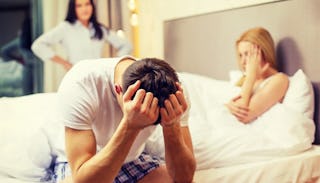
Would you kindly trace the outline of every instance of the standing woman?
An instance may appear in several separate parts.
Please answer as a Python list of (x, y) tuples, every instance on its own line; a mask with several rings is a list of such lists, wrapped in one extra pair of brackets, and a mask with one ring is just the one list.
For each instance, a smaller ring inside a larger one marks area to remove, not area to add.
[[(93, 59), (102, 57), (103, 50), (105, 42), (109, 43), (113, 47), (117, 49), (117, 55), (120, 56), (130, 54), (132, 50), (130, 42), (120, 37), (113, 31), (98, 23), (96, 16), (96, 12), (93, 0), (69, 0), (68, 11), (65, 20), (52, 30), (40, 36), (32, 45), (32, 51), (44, 61), (49, 59), (61, 65), (67, 70), (68, 70), (75, 64), (81, 60), (86, 59)], [(61, 44), (64, 48), (68, 56), (66, 61), (53, 50), (55, 44)]]

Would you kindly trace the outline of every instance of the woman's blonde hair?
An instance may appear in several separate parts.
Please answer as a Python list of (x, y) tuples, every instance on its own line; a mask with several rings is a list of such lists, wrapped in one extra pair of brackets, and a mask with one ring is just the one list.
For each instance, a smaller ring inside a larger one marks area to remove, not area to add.
[[(269, 32), (265, 29), (261, 27), (257, 27), (248, 30), (242, 34), (236, 42), (236, 50), (238, 50), (237, 48), (239, 43), (243, 41), (246, 41), (259, 46), (261, 48), (262, 54), (263, 59), (270, 64), (271, 67), (277, 70), (277, 64), (276, 60), (274, 42)], [(241, 86), (245, 78), (241, 78), (236, 85)], [(239, 54), (237, 54), (237, 58), (240, 59)]]

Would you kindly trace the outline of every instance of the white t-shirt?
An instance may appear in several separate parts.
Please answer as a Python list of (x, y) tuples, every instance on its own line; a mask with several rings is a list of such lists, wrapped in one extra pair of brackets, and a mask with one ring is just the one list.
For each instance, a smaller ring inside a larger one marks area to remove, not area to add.
[[(97, 147), (98, 151), (106, 145), (116, 130), (122, 117), (122, 112), (116, 98), (116, 94), (114, 90), (114, 71), (116, 64), (123, 58), (103, 58), (105, 59), (88, 60), (82, 61), (75, 65), (67, 74), (60, 85), (58, 93), (59, 103), (59, 109), (63, 118), (63, 123), (68, 127), (81, 130), (85, 130), (92, 129), (96, 137)], [(126, 162), (136, 159), (143, 151), (145, 146), (145, 142), (153, 132), (156, 126), (150, 126), (141, 131), (135, 141), (126, 159)], [(187, 125), (186, 119), (181, 125)]]
[(107, 30), (101, 26), (103, 33), (102, 39), (91, 39), (95, 32), (95, 31), (91, 22), (88, 28), (84, 26), (78, 21), (73, 24), (69, 23), (68, 21), (64, 21), (54, 28), (48, 32), (42, 35), (33, 43), (32, 47), (32, 51), (44, 61), (51, 59), (56, 54), (54, 50), (54, 46), (58, 44), (62, 45), (67, 55), (67, 60), (73, 64), (85, 59), (94, 59), (101, 58), (106, 41), (114, 48), (118, 49), (117, 56), (121, 56), (129, 54), (132, 50), (132, 46), (127, 40), (123, 38), (118, 36), (113, 30)]

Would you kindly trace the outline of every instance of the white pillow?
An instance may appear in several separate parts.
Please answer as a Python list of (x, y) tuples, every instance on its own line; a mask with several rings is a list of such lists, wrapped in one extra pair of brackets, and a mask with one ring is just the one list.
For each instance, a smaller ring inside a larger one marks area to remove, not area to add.
[(229, 81), (232, 85), (236, 85), (236, 84), (240, 79), (243, 75), (243, 73), (239, 70), (233, 70), (229, 71)]
[[(292, 109), (296, 111), (304, 114), (311, 119), (313, 119), (314, 109), (314, 93), (312, 85), (310, 80), (309, 79), (301, 69), (297, 70), (294, 75), (289, 77), (289, 87), (285, 96), (283, 103)], [(242, 74), (240, 70), (233, 70), (229, 72), (230, 82), (231, 84), (235, 84), (242, 76)]]
[(290, 83), (289, 82), (289, 87), (285, 96), (283, 103), (292, 109), (298, 112), (300, 112), (304, 114), (311, 119), (313, 119), (314, 109), (314, 93), (312, 85), (310, 80), (309, 79), (301, 69), (299, 69), (293, 76), (289, 77)]
[[(0, 153), (1, 160), (0, 167), (0, 174), (22, 180), (31, 181), (38, 181), (46, 179), (49, 175), (46, 169), (50, 166), (51, 158), (51, 150), (46, 137), (42, 134), (37, 133), (39, 130), (41, 125), (48, 120), (48, 115), (52, 110), (52, 106), (56, 100), (54, 93), (42, 93), (40, 94), (36, 94), (19, 97), (7, 98), (0, 98), (0, 114), (1, 118), (0, 123), (0, 127), (1, 131), (0, 136), (0, 146), (1, 144)], [(36, 160), (40, 162), (35, 163), (30, 154), (34, 155)], [(40, 135), (35, 138), (31, 138), (36, 134)], [(34, 151), (30, 151), (30, 147), (34, 147)]]

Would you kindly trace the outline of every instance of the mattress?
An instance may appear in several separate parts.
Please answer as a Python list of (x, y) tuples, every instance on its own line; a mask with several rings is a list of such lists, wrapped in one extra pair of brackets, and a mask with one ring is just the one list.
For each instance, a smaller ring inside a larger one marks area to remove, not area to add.
[[(0, 175), (0, 182), (3, 183), (38, 183), (40, 182), (28, 181), (20, 180), (15, 178), (4, 176)], [(43, 183), (42, 181), (41, 183)], [(47, 183), (49, 183), (48, 181)]]
[[(272, 182), (279, 183), (304, 183), (302, 182), (319, 183), (320, 181), (320, 146), (317, 145), (306, 151), (300, 154), (292, 156), (279, 158), (271, 161), (255, 163), (246, 164), (221, 168), (202, 170), (196, 171), (194, 179), (194, 183), (231, 183), (235, 182), (240, 183), (268, 183)], [(24, 181), (0, 175), (1, 182), (12, 183), (33, 183), (28, 181)]]
[(299, 154), (291, 156), (282, 157), (269, 161), (260, 162), (254, 163), (243, 164), (229, 167), (200, 170), (195, 173), (194, 181), (197, 183), (231, 183), (235, 182), (240, 183), (268, 183), (272, 182), (279, 183), (296, 183), (311, 182), (313, 183), (320, 182), (320, 145), (314, 145), (311, 149)]

